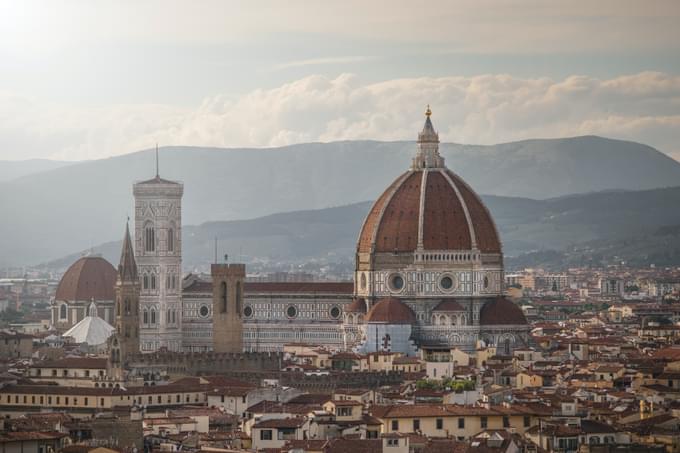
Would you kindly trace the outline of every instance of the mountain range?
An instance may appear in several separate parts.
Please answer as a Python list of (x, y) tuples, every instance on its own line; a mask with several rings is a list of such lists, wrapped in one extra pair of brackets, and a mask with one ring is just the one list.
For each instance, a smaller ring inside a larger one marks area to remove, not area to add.
[[(345, 141), (329, 143), (314, 143), (264, 149), (236, 149), (169, 147), (160, 149), (160, 175), (184, 182), (183, 224), (210, 228), (207, 222), (257, 218), (279, 212), (321, 209), (375, 199), (395, 177), (408, 168), (415, 149), (414, 142)], [(133, 214), (132, 182), (154, 176), (156, 169), (153, 149), (100, 160), (80, 162), (0, 180), (0, 210), (5, 214), (0, 225), (0, 267), (42, 263), (121, 237), (126, 216)], [(543, 219), (540, 201), (580, 193), (625, 190), (636, 191), (680, 185), (680, 163), (646, 145), (591, 136), (573, 138), (532, 140), (489, 146), (442, 144), (441, 150), (449, 168), (460, 175), (479, 193), (509, 198), (509, 215)], [(509, 252), (539, 249), (547, 240), (528, 218), (518, 218), (506, 227), (499, 216), (504, 241)], [(566, 232), (549, 236), (550, 240), (569, 243), (577, 233), (584, 238), (597, 239), (590, 226), (564, 224)], [(305, 241), (285, 245), (291, 255), (305, 254)], [(358, 231), (358, 214), (353, 224), (347, 224), (351, 250)], [(191, 227), (184, 230), (185, 253), (191, 253)], [(579, 197), (568, 197), (564, 203), (575, 203), (571, 212), (578, 211)], [(273, 247), (269, 255), (285, 256), (284, 249), (280, 253)], [(260, 239), (253, 240), (263, 248), (268, 244)], [(558, 233), (562, 224), (550, 223)], [(283, 246), (272, 238), (271, 246)], [(342, 208), (362, 211), (360, 206)], [(250, 245), (244, 242), (240, 247), (250, 250)], [(314, 234), (313, 225), (308, 225), (309, 234)], [(302, 219), (300, 211), (290, 215)], [(203, 257), (209, 247), (199, 252)], [(4, 171), (0, 161), (0, 175)]]
[[(640, 191), (605, 192), (543, 200), (510, 197), (482, 196), (490, 210), (500, 231), (508, 267), (542, 266), (550, 268), (592, 264), (597, 265), (623, 261), (639, 265), (680, 264), (680, 187)], [(371, 206), (370, 201), (340, 207), (282, 213), (249, 220), (209, 222), (196, 226), (186, 226), (183, 231), (183, 259), (185, 269), (203, 268), (214, 259), (214, 239), (218, 238), (220, 256), (226, 252), (234, 259), (248, 262), (327, 263), (344, 263), (351, 267), (356, 240), (363, 221)], [(94, 249), (115, 264), (120, 252), (120, 241), (113, 241)], [(79, 256), (74, 254), (48, 264), (51, 269), (64, 269)]]

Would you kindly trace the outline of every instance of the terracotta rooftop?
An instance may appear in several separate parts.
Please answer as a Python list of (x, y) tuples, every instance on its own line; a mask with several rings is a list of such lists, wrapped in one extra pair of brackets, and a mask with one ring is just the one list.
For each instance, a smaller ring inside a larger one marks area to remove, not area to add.
[(55, 300), (74, 301), (89, 301), (93, 299), (96, 301), (109, 300), (115, 300), (115, 293), (114, 289), (117, 278), (117, 271), (111, 264), (102, 257), (94, 256), (84, 256), (71, 265), (63, 276), (57, 288), (55, 296)]
[(494, 299), (486, 302), (483, 306), (480, 312), (480, 325), (526, 325), (527, 321), (521, 309), (515, 304), (509, 300), (503, 297), (498, 297)]
[[(485, 253), (501, 253), (501, 246), (496, 226), (489, 212), (479, 197), (460, 177), (445, 168), (427, 169), (425, 177), (422, 170), (410, 170), (399, 176), (377, 200), (365, 220), (358, 241), (358, 253), (385, 252), (412, 252), (416, 250), (420, 236), (424, 250), (472, 250), (474, 241), (478, 249)], [(424, 201), (421, 205), (421, 194)]]
[(453, 298), (445, 298), (431, 311), (436, 312), (453, 312), (464, 311), (464, 308)]
[(354, 298), (351, 303), (344, 307), (344, 311), (347, 313), (367, 313), (367, 306), (364, 298)]
[(415, 322), (416, 317), (412, 309), (398, 299), (393, 297), (389, 297), (380, 300), (371, 308), (366, 317), (366, 322), (393, 324), (411, 324)]
[(244, 288), (246, 293), (280, 292), (301, 293), (328, 293), (352, 295), (354, 288), (353, 282), (350, 281), (346, 282), (246, 282)]

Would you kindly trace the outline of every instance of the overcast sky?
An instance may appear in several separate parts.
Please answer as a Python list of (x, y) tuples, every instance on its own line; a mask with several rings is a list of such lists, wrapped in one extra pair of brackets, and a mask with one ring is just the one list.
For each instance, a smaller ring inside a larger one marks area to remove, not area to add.
[(593, 134), (644, 142), (680, 159), (680, 1), (449, 1), (231, 1), (62, 1), (0, 0), (0, 159), (48, 158), (70, 160), (102, 158), (161, 145), (275, 146), (308, 141), (351, 139), (415, 139), (426, 104), (431, 104), (442, 141), (489, 144), (528, 138)]

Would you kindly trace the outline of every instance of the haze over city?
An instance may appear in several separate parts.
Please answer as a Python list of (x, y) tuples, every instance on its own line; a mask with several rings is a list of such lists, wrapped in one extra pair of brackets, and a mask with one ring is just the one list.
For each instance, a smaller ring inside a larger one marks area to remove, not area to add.
[(0, 0), (0, 451), (8, 453), (677, 453), (680, 445), (680, 2), (674, 1), (316, 1)]

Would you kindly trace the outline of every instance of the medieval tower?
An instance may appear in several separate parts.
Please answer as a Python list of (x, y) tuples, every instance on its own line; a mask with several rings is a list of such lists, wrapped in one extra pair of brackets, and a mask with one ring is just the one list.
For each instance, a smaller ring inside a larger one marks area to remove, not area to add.
[(109, 355), (109, 366), (115, 378), (122, 379), (125, 366), (130, 356), (140, 352), (139, 323), (139, 313), (140, 283), (128, 224), (126, 229), (122, 247), (115, 289), (115, 333), (108, 341)]
[(239, 353), (243, 351), (242, 330), (243, 332), (242, 319), (243, 289), (245, 278), (245, 264), (213, 264), (211, 268), (213, 295), (213, 330), (212, 334), (213, 342), (213, 351), (218, 352), (228, 352)]
[(182, 343), (181, 320), (181, 201), (183, 193), (183, 184), (159, 177), (158, 170), (155, 178), (134, 184), (133, 191), (135, 202), (135, 254), (141, 286), (140, 303), (140, 343), (142, 352), (152, 352), (164, 348), (170, 351), (181, 351)]
[(115, 325), (119, 338), (119, 343), (121, 354), (121, 360), (124, 364), (129, 355), (136, 354), (140, 352), (139, 320), (140, 285), (137, 268), (134, 256), (134, 252), (128, 226), (126, 225), (125, 237), (123, 243), (115, 291), (116, 291), (116, 320)]

